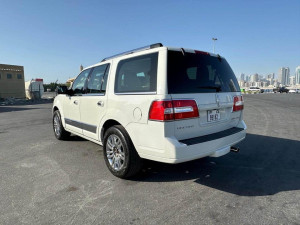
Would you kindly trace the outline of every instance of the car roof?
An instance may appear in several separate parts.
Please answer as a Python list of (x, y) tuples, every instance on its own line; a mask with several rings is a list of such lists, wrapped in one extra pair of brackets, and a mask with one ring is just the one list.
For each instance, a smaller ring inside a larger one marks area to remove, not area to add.
[(147, 51), (152, 52), (154, 52), (150, 50), (156, 49), (154, 50), (158, 51), (162, 49), (166, 49), (174, 51), (183, 51), (189, 53), (195, 53), (196, 51), (202, 53), (207, 54), (214, 57), (218, 57), (225, 58), (221, 56), (220, 55), (209, 52), (206, 52), (188, 48), (182, 48), (176, 47), (164, 46), (160, 43), (156, 43), (154, 44), (153, 44), (138, 48), (124, 52), (107, 57), (103, 59), (99, 62), (88, 67), (84, 68), (84, 70), (97, 66), (99, 66), (105, 64), (110, 63), (115, 59), (126, 56), (131, 55), (135, 56), (136, 54), (134, 53), (141, 53)]

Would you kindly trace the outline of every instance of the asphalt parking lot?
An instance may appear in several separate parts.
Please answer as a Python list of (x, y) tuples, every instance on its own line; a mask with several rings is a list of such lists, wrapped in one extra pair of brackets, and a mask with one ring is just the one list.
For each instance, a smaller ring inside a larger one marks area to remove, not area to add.
[(46, 104), (11, 106), (0, 106), (0, 224), (171, 224), (300, 224), (300, 94), (258, 94), (244, 96), (245, 102), (244, 118), (248, 126), (247, 137), (239, 146), (241, 150), (239, 154), (234, 153), (218, 158), (206, 158), (176, 165), (171, 165), (147, 161), (141, 175), (134, 180), (121, 180), (110, 174), (105, 164), (100, 146), (75, 136), (71, 137), (70, 141), (57, 141), (53, 134), (51, 120), (51, 104)]

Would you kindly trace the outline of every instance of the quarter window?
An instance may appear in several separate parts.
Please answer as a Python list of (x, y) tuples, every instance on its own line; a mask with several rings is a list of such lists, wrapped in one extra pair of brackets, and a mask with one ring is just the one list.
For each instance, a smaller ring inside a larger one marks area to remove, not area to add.
[(105, 93), (106, 89), (107, 77), (109, 68), (109, 64), (105, 64), (94, 68), (91, 74), (88, 82), (88, 86), (87, 93)]
[(85, 85), (86, 81), (91, 69), (87, 69), (87, 70), (82, 71), (77, 77), (74, 82), (72, 86), (72, 90), (74, 91), (74, 94), (83, 94), (85, 91)]
[(118, 65), (116, 76), (115, 85), (115, 93), (138, 92), (155, 92), (157, 87), (157, 69), (158, 53), (153, 53), (151, 54), (145, 55), (132, 58), (120, 61)]

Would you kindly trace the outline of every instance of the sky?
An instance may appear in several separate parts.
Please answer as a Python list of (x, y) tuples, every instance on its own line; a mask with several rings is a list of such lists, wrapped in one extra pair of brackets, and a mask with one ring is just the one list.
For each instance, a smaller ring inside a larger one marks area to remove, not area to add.
[(213, 37), (218, 39), (215, 43), (216, 53), (225, 57), (238, 78), (242, 72), (248, 75), (256, 73), (263, 75), (271, 73), (277, 74), (280, 67), (289, 67), (292, 75), (294, 75), (296, 66), (300, 66), (300, 0), (276, 0), (228, 1), (187, 0), (179, 1), (175, 0), (145, 1), (120, 0), (100, 1), (62, 1), (0, 0), (0, 64), (23, 65), (25, 72), (25, 81), (34, 78), (43, 78), (45, 83), (55, 82), (64, 83), (67, 79), (78, 75), (80, 64), (86, 67), (99, 62), (105, 57), (136, 48), (159, 42), (166, 46), (190, 48), (209, 52), (213, 51)]

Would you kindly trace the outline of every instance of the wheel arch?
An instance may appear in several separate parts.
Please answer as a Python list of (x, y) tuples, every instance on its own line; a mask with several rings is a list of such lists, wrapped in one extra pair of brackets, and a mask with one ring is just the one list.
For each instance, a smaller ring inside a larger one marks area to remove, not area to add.
[(52, 110), (52, 114), (53, 113), (58, 110), (60, 109), (56, 106), (54, 106)]
[(100, 134), (100, 139), (102, 143), (104, 139), (104, 135), (108, 128), (109, 128), (115, 125), (120, 125), (124, 127), (125, 128), (121, 123), (116, 120), (112, 119), (107, 119), (109, 120), (106, 120), (102, 126)]

